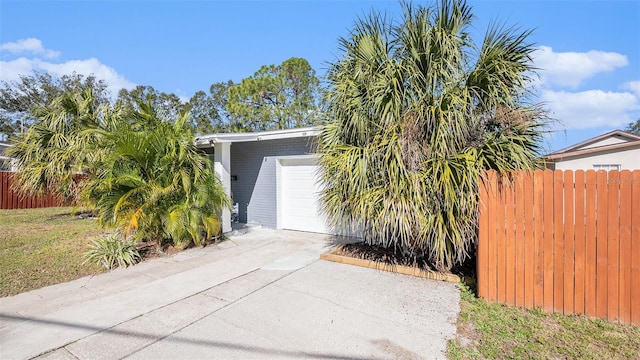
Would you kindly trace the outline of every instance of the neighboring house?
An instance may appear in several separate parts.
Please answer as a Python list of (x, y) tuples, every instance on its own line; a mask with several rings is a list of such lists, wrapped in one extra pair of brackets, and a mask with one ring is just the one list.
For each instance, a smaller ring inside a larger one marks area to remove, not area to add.
[(615, 130), (587, 140), (567, 148), (557, 151), (546, 156), (547, 163), (547, 167), (551, 169), (562, 170), (587, 170), (591, 169), (596, 170), (633, 170), (640, 169), (640, 136), (620, 130)]
[[(215, 170), (238, 210), (238, 221), (242, 223), (259, 224), (269, 228), (294, 230), (323, 233), (331, 233), (320, 211), (318, 198), (320, 189), (317, 180), (317, 157), (315, 153), (317, 138), (321, 131), (321, 127), (302, 128), (254, 133), (236, 133), (204, 135), (196, 138), (196, 145), (208, 154), (213, 161)], [(222, 216), (224, 233), (231, 230), (231, 211), (224, 210)]]
[(0, 142), (0, 171), (15, 171), (15, 166), (13, 163), (12, 159), (5, 155), (5, 150), (14, 145), (4, 142)]

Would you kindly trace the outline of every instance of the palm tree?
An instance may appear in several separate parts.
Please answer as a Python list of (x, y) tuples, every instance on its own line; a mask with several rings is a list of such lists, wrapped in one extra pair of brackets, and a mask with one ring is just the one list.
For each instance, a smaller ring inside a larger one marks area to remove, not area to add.
[(48, 104), (35, 110), (34, 114), (39, 120), (16, 140), (15, 146), (10, 149), (8, 155), (16, 159), (19, 171), (14, 177), (16, 189), (24, 195), (50, 193), (63, 198), (77, 198), (80, 193), (76, 179), (78, 174), (89, 174), (93, 171), (92, 164), (103, 154), (101, 146), (94, 146), (100, 140), (93, 134), (81, 131), (86, 129), (103, 127), (108, 118), (116, 116), (108, 105), (100, 102), (90, 85), (80, 89), (63, 93)]
[(378, 13), (357, 21), (349, 37), (339, 39), (343, 57), (331, 65), (327, 74), (329, 89), (326, 99), (330, 120), (320, 138), (322, 197), (324, 208), (333, 226), (346, 232), (359, 231), (367, 244), (400, 250), (405, 253), (428, 258), (438, 269), (448, 269), (466, 259), (476, 239), (477, 219), (477, 184), (483, 169), (495, 169), (504, 172), (538, 167), (544, 113), (540, 107), (529, 105), (527, 87), (535, 69), (531, 65), (532, 45), (526, 42), (529, 32), (494, 25), (490, 27), (480, 47), (474, 46), (469, 31), (473, 17), (470, 7), (462, 0), (443, 0), (440, 4), (424, 7), (403, 3), (403, 19), (396, 23)]
[(159, 243), (166, 239), (178, 245), (190, 242), (198, 245), (220, 231), (218, 216), (219, 209), (230, 205), (230, 201), (206, 157), (200, 154), (194, 144), (194, 139), (188, 124), (188, 114), (184, 114), (172, 123), (159, 118), (150, 103), (139, 103), (139, 109), (126, 117), (117, 118), (104, 130), (88, 130), (103, 137), (102, 146), (106, 148), (106, 155), (97, 166), (101, 169), (88, 183), (88, 198), (95, 200), (99, 221), (105, 227), (118, 228), (140, 240), (153, 240)]
[[(19, 137), (10, 154), (18, 160), (18, 171), (14, 179), (19, 190), (24, 194), (35, 194), (45, 192), (67, 197), (72, 196), (95, 209), (103, 226), (109, 228), (118, 228), (138, 239), (162, 241), (167, 239), (175, 243), (192, 242), (199, 246), (206, 237), (219, 233), (218, 211), (225, 206), (229, 206), (230, 201), (206, 158), (196, 149), (186, 113), (174, 121), (160, 119), (151, 103), (140, 103), (137, 111), (127, 111), (98, 102), (91, 87), (77, 91), (69, 91), (56, 98), (47, 106), (37, 110), (38, 121), (23, 135)], [(76, 181), (78, 174), (84, 174), (81, 182)]]

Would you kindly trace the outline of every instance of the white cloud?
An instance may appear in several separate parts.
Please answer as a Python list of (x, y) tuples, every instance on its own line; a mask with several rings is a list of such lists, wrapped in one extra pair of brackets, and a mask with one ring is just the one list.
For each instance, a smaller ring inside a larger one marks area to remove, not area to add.
[(0, 80), (7, 81), (13, 81), (18, 80), (20, 75), (28, 75), (35, 71), (45, 71), (57, 76), (68, 75), (74, 72), (87, 76), (92, 75), (99, 79), (105, 80), (111, 95), (115, 97), (120, 89), (125, 88), (130, 89), (136, 86), (110, 67), (93, 58), (82, 60), (73, 60), (61, 63), (54, 63), (45, 61), (38, 59), (30, 59), (22, 57), (17, 59), (9, 61), (0, 61)]
[(0, 61), (0, 81), (14, 81), (19, 80), (19, 76), (25, 74), (30, 74), (33, 70), (33, 61), (26, 58), (22, 57), (11, 61)]
[(615, 52), (606, 52), (593, 50), (586, 52), (554, 52), (552, 48), (548, 46), (540, 46), (533, 55), (534, 65), (541, 69), (540, 73), (545, 84), (562, 86), (574, 88), (578, 87), (583, 81), (599, 73), (611, 71), (619, 67), (623, 67), (629, 64), (626, 56)]
[(113, 94), (117, 94), (120, 89), (125, 88), (129, 89), (135, 87), (135, 85), (116, 72), (114, 69), (101, 63), (94, 58), (83, 60), (73, 60), (58, 64), (50, 63), (39, 61), (37, 63), (39, 68), (51, 73), (58, 75), (70, 74), (74, 72), (86, 75), (94, 75), (96, 78), (105, 80)]
[(93, 75), (98, 79), (103, 80), (108, 84), (108, 88), (114, 98), (122, 88), (131, 89), (136, 85), (125, 78), (114, 69), (102, 63), (95, 58), (91, 58), (82, 60), (71, 60), (64, 62), (57, 62), (49, 60), (42, 60), (39, 56), (50, 59), (59, 56), (59, 52), (43, 48), (41, 40), (34, 38), (30, 38), (7, 43), (0, 44), (0, 51), (15, 54), (29, 53), (17, 58), (6, 61), (0, 61), (0, 81), (17, 81), (21, 75), (29, 75), (36, 71), (44, 71), (52, 74), (56, 76), (69, 75), (75, 72), (86, 76)]
[(637, 81), (630, 81), (624, 84), (622, 88), (624, 89), (631, 90), (636, 96), (636, 97), (640, 98), (640, 80), (635, 80)]
[(12, 53), (12, 54), (29, 53), (36, 55), (41, 55), (47, 58), (56, 58), (61, 54), (57, 51), (46, 49), (43, 46), (41, 40), (34, 38), (27, 38), (29, 39), (24, 39), (13, 42), (8, 42), (0, 44), (0, 51), (6, 51)]
[(571, 92), (546, 90), (542, 94), (542, 98), (554, 119), (560, 120), (566, 129), (586, 129), (604, 126), (613, 127), (622, 127), (632, 121), (637, 115), (637, 111), (640, 107), (640, 99), (629, 92), (607, 92), (600, 90), (591, 90), (573, 93)]

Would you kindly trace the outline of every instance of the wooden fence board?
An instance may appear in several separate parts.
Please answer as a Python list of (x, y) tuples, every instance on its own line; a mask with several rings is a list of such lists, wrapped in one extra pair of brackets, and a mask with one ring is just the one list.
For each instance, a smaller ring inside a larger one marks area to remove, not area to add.
[(8, 176), (5, 175), (5, 172), (0, 172), (0, 209), (4, 209), (8, 208), (8, 194), (8, 189), (7, 184), (8, 180)]
[(633, 171), (632, 190), (632, 212), (632, 236), (631, 247), (632, 245), (631, 256), (632, 260), (631, 277), (632, 282), (631, 287), (631, 323), (640, 325), (640, 170)]
[(488, 254), (489, 242), (493, 240), (489, 237), (489, 216), (490, 196), (489, 191), (490, 187), (488, 177), (480, 180), (479, 189), (479, 219), (478, 234), (476, 274), (477, 279), (478, 293), (479, 297), (488, 298), (488, 284), (493, 282), (488, 277), (488, 270), (487, 266), (477, 266), (480, 264), (486, 264), (488, 260)]
[(596, 255), (597, 259), (596, 274), (596, 317), (607, 319), (607, 297), (608, 285), (607, 278), (608, 274), (607, 257), (608, 253), (607, 242), (607, 222), (608, 218), (607, 213), (608, 209), (607, 204), (607, 192), (608, 188), (607, 181), (607, 171), (600, 170), (596, 173), (597, 183), (597, 188), (596, 233), (597, 237), (596, 242)]
[(563, 313), (563, 302), (564, 268), (564, 244), (563, 239), (564, 217), (565, 216), (563, 203), (564, 195), (563, 172), (559, 170), (553, 172), (553, 231), (553, 284), (553, 307), (555, 312)]
[(579, 169), (575, 174), (574, 184), (575, 196), (574, 209), (575, 207), (575, 226), (574, 230), (575, 248), (575, 277), (574, 284), (575, 288), (574, 305), (575, 314), (585, 314), (585, 261), (586, 257), (585, 234), (585, 172)]
[(534, 307), (544, 308), (544, 233), (544, 172), (540, 170), (536, 170), (534, 173), (534, 211), (535, 223), (534, 227), (535, 235), (534, 239), (535, 255), (535, 276), (534, 299)]
[(619, 319), (619, 287), (618, 283), (619, 277), (619, 221), (620, 217), (619, 210), (619, 171), (608, 171), (608, 177), (607, 200), (608, 205), (607, 214), (607, 309), (607, 318), (613, 321)]
[(498, 293), (497, 300), (503, 304), (506, 300), (506, 253), (505, 228), (505, 214), (504, 197), (505, 191), (504, 180), (499, 179), (498, 186), (498, 194), (499, 200), (498, 204), (502, 204), (496, 210), (497, 215), (494, 219), (496, 226), (496, 250), (498, 254), (497, 259), (497, 271), (498, 285), (497, 289)]
[(553, 269), (554, 265), (553, 258), (554, 245), (553, 241), (554, 223), (553, 219), (554, 215), (553, 200), (554, 200), (553, 181), (553, 171), (549, 170), (544, 170), (544, 179), (543, 179), (545, 191), (544, 192), (544, 210), (543, 215), (544, 237), (544, 243), (543, 247), (544, 259), (543, 269), (544, 273), (544, 303), (543, 307), (545, 311), (552, 312), (554, 304), (553, 292), (554, 288), (553, 277), (554, 276)]
[(488, 293), (488, 298), (495, 302), (498, 298), (497, 291), (498, 284), (497, 275), (497, 261), (498, 257), (497, 244), (497, 228), (494, 216), (499, 206), (499, 197), (497, 185), (497, 176), (495, 172), (489, 172), (488, 176), (489, 186), (489, 193), (488, 198), (495, 199), (490, 203), (488, 208), (490, 212), (489, 220), (490, 226), (488, 236), (491, 240), (488, 245), (487, 268), (487, 277), (490, 282), (487, 289)]
[(631, 244), (632, 200), (632, 175), (630, 171), (625, 170), (620, 173), (620, 206), (619, 210), (620, 214), (619, 223), (619, 251), (620, 255), (619, 272), (619, 320), (628, 324), (631, 320), (630, 315), (631, 293)]
[(587, 171), (586, 176), (586, 224), (585, 228), (586, 240), (586, 253), (585, 290), (585, 313), (589, 316), (596, 316), (596, 266), (597, 262), (596, 245), (597, 241), (596, 226), (596, 197), (597, 193), (596, 184), (597, 179), (595, 171)]
[(563, 313), (568, 314), (574, 313), (574, 298), (575, 290), (574, 286), (575, 274), (575, 264), (574, 260), (575, 252), (575, 242), (574, 233), (575, 223), (574, 196), (575, 194), (573, 172), (565, 171), (563, 179), (564, 197), (563, 201), (564, 207), (564, 222), (563, 226), (564, 236), (564, 256), (563, 261), (564, 265), (563, 274)]
[(526, 286), (525, 275), (525, 226), (524, 203), (524, 172), (519, 172), (515, 174), (514, 181), (515, 188), (513, 198), (515, 202), (515, 217), (513, 225), (515, 229), (514, 239), (515, 241), (515, 256), (514, 260), (515, 264), (515, 279), (514, 283), (515, 303), (516, 305), (521, 307), (525, 305), (525, 290)]
[(640, 325), (640, 171), (588, 171), (564, 172), (548, 170), (514, 174), (514, 186), (496, 182), (489, 171), (486, 185), (479, 188), (487, 193), (479, 197), (488, 204), (480, 214), (479, 239), (488, 241), (485, 248), (482, 243), (478, 243), (478, 286), (480, 295), (488, 300), (528, 307), (542, 307), (545, 311), (569, 314), (578, 314)]
[(534, 271), (535, 267), (534, 234), (534, 221), (533, 198), (533, 172), (523, 172), (524, 184), (522, 197), (524, 201), (525, 221), (525, 255), (525, 278), (524, 282), (525, 306), (529, 308), (534, 307), (534, 293), (533, 293), (535, 284)]
[(516, 243), (518, 240), (515, 236), (514, 222), (515, 208), (514, 183), (510, 181), (504, 183), (503, 193), (504, 197), (505, 221), (505, 294), (505, 300), (508, 305), (513, 306), (515, 305), (515, 282), (516, 268), (515, 264), (516, 250)]
[[(62, 206), (69, 206), (73, 205), (73, 202), (59, 199), (50, 194), (47, 194), (39, 196), (31, 196), (23, 197), (14, 192), (12, 188), (12, 178), (14, 173), (8, 172), (0, 172), (0, 209), (25, 209)], [(77, 179), (81, 179), (81, 175), (77, 175)]]

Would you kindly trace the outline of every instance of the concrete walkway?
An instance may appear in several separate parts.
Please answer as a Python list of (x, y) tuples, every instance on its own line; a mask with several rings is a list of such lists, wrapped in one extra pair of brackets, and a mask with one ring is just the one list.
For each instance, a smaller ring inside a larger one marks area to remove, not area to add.
[(215, 246), (184, 251), (171, 257), (154, 259), (127, 269), (118, 269), (111, 272), (0, 299), (0, 359), (115, 359), (298, 358), (325, 359), (418, 358), (443, 359), (447, 340), (455, 336), (455, 323), (459, 309), (459, 291), (454, 284), (416, 278), (319, 260), (319, 255), (328, 250), (330, 238), (319, 234), (256, 229)]

